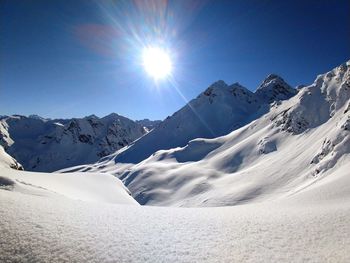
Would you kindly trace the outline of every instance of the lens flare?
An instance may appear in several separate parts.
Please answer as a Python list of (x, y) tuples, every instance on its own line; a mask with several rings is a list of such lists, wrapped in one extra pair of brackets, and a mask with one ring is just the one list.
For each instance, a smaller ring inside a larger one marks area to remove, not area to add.
[(157, 80), (160, 79), (164, 78), (170, 75), (172, 70), (172, 65), (171, 61), (170, 56), (166, 51), (160, 48), (156, 47), (148, 47), (143, 50), (142, 56), (143, 66), (146, 72), (152, 77)]

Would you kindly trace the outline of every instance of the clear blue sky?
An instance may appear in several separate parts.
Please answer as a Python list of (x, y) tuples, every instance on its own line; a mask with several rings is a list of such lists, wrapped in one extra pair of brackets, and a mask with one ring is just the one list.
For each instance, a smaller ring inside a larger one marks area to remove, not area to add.
[[(36, 114), (46, 117), (80, 117), (92, 114), (100, 116), (115, 112), (134, 119), (162, 119), (176, 111), (186, 103), (184, 98), (191, 99), (195, 97), (214, 81), (221, 79), (228, 83), (239, 82), (253, 91), (269, 73), (277, 73), (293, 86), (300, 84), (310, 84), (318, 74), (325, 72), (350, 58), (350, 1), (311, 1), (266, 1), (262, 0), (194, 1), (99, 1), (77, 0), (72, 1), (36, 0), (31, 1), (1, 0), (0, 8), (0, 114)], [(156, 84), (145, 72), (140, 64), (142, 46), (151, 44), (167, 46), (172, 52), (174, 67), (172, 81), (165, 80)]]

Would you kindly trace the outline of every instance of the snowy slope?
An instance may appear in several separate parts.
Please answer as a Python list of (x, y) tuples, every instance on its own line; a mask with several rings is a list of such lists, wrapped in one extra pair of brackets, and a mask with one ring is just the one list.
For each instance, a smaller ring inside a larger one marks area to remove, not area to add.
[(19, 170), (21, 170), (23, 169), (21, 165), (16, 160), (6, 153), (3, 147), (1, 145), (0, 147), (0, 169), (3, 168), (11, 168)]
[(142, 126), (124, 117), (114, 113), (99, 119), (94, 115), (79, 119), (57, 120), (48, 120), (35, 115), (27, 117), (17, 115), (5, 117), (0, 120), (0, 144), (4, 146), (7, 152), (21, 162), (26, 170), (41, 171), (52, 171), (75, 165), (94, 162), (100, 158), (114, 152), (143, 135), (145, 131)]
[(0, 191), (8, 191), (25, 199), (31, 196), (41, 196), (47, 198), (53, 198), (57, 199), (66, 198), (74, 200), (78, 200), (91, 202), (106, 203), (137, 205), (137, 203), (130, 195), (127, 189), (120, 180), (111, 175), (107, 174), (89, 173), (68, 173), (64, 174), (29, 172), (15, 170), (8, 167), (0, 167)]
[[(201, 137), (206, 138), (214, 138), (226, 134), (260, 116), (268, 110), (268, 102), (260, 95), (255, 94), (237, 83), (229, 86), (224, 81), (218, 81), (214, 83), (195, 99), (191, 101), (185, 106), (162, 122), (154, 129), (149, 133), (133, 143), (128, 147), (123, 149), (115, 154), (113, 158), (116, 163), (137, 163), (145, 159), (158, 150), (168, 149), (185, 146), (190, 140)], [(296, 92), (293, 88), (291, 92), (287, 97), (288, 88), (283, 96), (277, 96), (276, 99), (280, 100), (294, 95)], [(269, 90), (273, 89), (274, 84), (281, 84), (273, 82), (267, 87)], [(265, 86), (261, 88), (265, 90)]]
[[(196, 139), (189, 142), (186, 146), (158, 151), (135, 165), (118, 163), (123, 159), (123, 153), (132, 153), (133, 146), (143, 144), (157, 129), (140, 139), (135, 144), (101, 160), (96, 164), (73, 168), (72, 170), (108, 172), (122, 179), (133, 195), (141, 204), (183, 206), (216, 206), (240, 204), (255, 201), (275, 200), (292, 194), (301, 187), (307, 187), (324, 178), (335, 176), (337, 164), (345, 164), (350, 162), (350, 136), (349, 132), (350, 118), (350, 61), (318, 77), (313, 84), (300, 90), (298, 94), (290, 99), (281, 103), (274, 103), (270, 111), (261, 117), (225, 136), (212, 139)], [(132, 162), (139, 160), (130, 158), (126, 159)]]

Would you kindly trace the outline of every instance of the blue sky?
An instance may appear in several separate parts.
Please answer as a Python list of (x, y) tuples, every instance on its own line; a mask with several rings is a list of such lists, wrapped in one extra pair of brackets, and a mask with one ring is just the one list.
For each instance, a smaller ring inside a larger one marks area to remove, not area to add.
[[(300, 84), (310, 84), (317, 76), (350, 59), (350, 1), (242, 1), (192, 1), (188, 0), (170, 1), (45, 1), (41, 0), (29, 1), (3, 0), (0, 4), (0, 114), (36, 114), (50, 118), (81, 117), (93, 114), (100, 116), (115, 112), (134, 119), (162, 119), (173, 113), (215, 81), (221, 79), (228, 83), (238, 82), (253, 91), (269, 73), (277, 73), (293, 86)], [(162, 46), (170, 50), (174, 65), (173, 78), (156, 83), (145, 72), (141, 65), (141, 51), (145, 45)]]

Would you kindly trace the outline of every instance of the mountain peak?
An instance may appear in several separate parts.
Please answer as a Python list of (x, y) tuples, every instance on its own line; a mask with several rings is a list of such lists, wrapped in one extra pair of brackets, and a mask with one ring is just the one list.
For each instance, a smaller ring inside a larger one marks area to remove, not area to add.
[(220, 91), (228, 87), (228, 85), (222, 80), (218, 80), (210, 85), (200, 96), (203, 95), (209, 97), (217, 96), (217, 92), (218, 93), (222, 92)]
[(276, 74), (272, 73), (273, 74), (269, 74), (265, 79), (266, 81), (275, 79), (279, 79), (283, 80), (283, 78)]
[(121, 116), (116, 113), (112, 112), (114, 113), (111, 113), (101, 118), (102, 119), (106, 119), (104, 120), (109, 119), (115, 119), (121, 117)]
[(263, 81), (258, 88), (257, 91), (262, 89), (266, 89), (266, 87), (272, 84), (282, 84), (283, 86), (291, 88), (285, 81), (283, 78), (276, 74), (269, 74)]
[(251, 91), (250, 91), (245, 87), (238, 82), (236, 82), (230, 85), (231, 90), (241, 90), (251, 93)]
[(219, 80), (215, 82), (210, 85), (209, 88), (219, 88), (226, 87), (228, 86), (223, 80)]
[(85, 116), (84, 119), (100, 119), (94, 114), (90, 114), (92, 115)]
[(35, 114), (32, 114), (28, 116), (28, 118), (33, 119), (34, 119), (45, 121), (49, 119), (47, 119)]
[(296, 94), (297, 90), (293, 88), (287, 83), (284, 80), (284, 79), (276, 74), (269, 74), (264, 80), (257, 89), (256, 91), (256, 95), (261, 99), (266, 102), (270, 103), (277, 100), (285, 100), (290, 98)]

